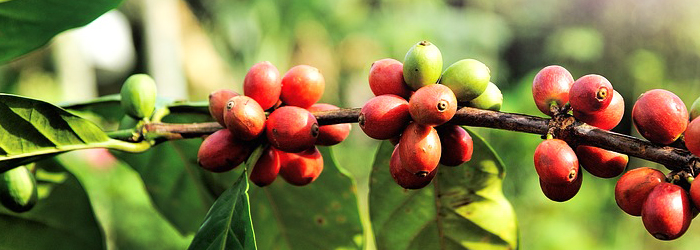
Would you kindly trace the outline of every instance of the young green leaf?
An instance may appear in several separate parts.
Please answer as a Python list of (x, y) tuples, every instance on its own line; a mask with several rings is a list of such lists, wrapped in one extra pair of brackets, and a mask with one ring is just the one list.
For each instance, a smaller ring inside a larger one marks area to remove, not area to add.
[(389, 172), (389, 160), (394, 147), (387, 141), (383, 142), (377, 152), (370, 180), (370, 216), (378, 249), (514, 249), (518, 247), (517, 228), (515, 214), (510, 204), (503, 195), (501, 187), (504, 174), (503, 163), (490, 146), (479, 136), (470, 131), (473, 138), (474, 150), (472, 160), (457, 167), (439, 166), (437, 174), (430, 185), (420, 190), (405, 190), (395, 183)]
[(247, 192), (249, 185), (244, 171), (238, 179), (235, 184), (219, 197), (207, 214), (201, 227), (197, 233), (188, 249), (257, 249), (255, 242), (255, 237), (251, 220), (250, 213), (249, 198)]

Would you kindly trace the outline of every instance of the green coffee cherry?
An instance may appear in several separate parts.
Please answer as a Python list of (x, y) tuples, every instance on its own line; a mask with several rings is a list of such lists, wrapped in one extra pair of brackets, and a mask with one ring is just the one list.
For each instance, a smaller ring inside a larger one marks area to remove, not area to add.
[(156, 98), (156, 86), (154, 80), (149, 76), (145, 74), (136, 74), (129, 77), (125, 82), (121, 90), (121, 104), (127, 115), (128, 115), (138, 120), (151, 116), (155, 108)]
[(500, 110), (503, 102), (503, 96), (499, 88), (493, 83), (489, 82), (485, 90), (482, 94), (468, 102), (468, 106), (481, 109), (485, 109), (489, 110), (498, 111)]
[(700, 116), (700, 97), (698, 97), (693, 103), (690, 110), (690, 122), (699, 116)]
[(26, 166), (21, 166), (8, 170), (0, 174), (0, 203), (8, 209), (18, 213), (29, 211), (36, 204), (38, 197), (37, 186), (35, 178)]
[(463, 102), (469, 101), (481, 95), (485, 90), (490, 80), (490, 70), (486, 65), (477, 60), (471, 59), (463, 59), (451, 65), (443, 72), (440, 83), (449, 87), (455, 94), (458, 101)]
[(413, 90), (417, 90), (422, 87), (431, 84), (435, 84), (440, 78), (443, 64), (441, 52), (435, 45), (427, 41), (422, 41), (413, 46), (406, 54), (403, 65), (403, 74), (404, 80)]

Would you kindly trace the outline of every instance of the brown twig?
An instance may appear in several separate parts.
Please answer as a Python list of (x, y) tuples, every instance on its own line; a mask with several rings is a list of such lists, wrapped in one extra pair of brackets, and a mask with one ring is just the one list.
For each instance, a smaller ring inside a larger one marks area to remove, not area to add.
[[(449, 123), (468, 126), (493, 128), (535, 134), (546, 135), (551, 128), (555, 138), (563, 139), (573, 145), (590, 145), (659, 163), (672, 170), (686, 170), (692, 173), (697, 171), (700, 164), (700, 158), (679, 147), (657, 145), (641, 139), (626, 135), (600, 129), (577, 121), (572, 117), (565, 114), (554, 119), (545, 118), (521, 114), (501, 112), (466, 107), (462, 107), (457, 112), (454, 117)], [(217, 122), (205, 123), (181, 124), (153, 123), (145, 124), (143, 129), (147, 137), (172, 140), (197, 137), (210, 134), (222, 128)], [(357, 122), (360, 112), (359, 108), (330, 111), (314, 112), (320, 125)]]

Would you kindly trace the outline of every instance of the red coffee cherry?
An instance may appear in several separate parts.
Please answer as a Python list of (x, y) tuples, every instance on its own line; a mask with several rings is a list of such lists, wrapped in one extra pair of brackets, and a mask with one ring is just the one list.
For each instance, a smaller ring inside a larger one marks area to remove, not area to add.
[(362, 108), (359, 117), (359, 126), (368, 137), (380, 140), (386, 140), (398, 136), (408, 124), (410, 120), (409, 105), (407, 101), (399, 96), (389, 94), (375, 97), (369, 100)]
[(209, 111), (212, 117), (220, 124), (226, 128), (226, 125), (224, 119), (224, 113), (228, 100), (233, 97), (240, 95), (232, 90), (221, 89), (213, 92), (209, 96)]
[(635, 103), (632, 112), (632, 117), (634, 125), (638, 132), (645, 138), (654, 143), (666, 145), (670, 144), (678, 139), (678, 138), (686, 129), (688, 122), (689, 115), (685, 105), (681, 99), (670, 91), (659, 89), (653, 89), (642, 94)]
[(319, 127), (316, 118), (307, 110), (302, 108), (291, 106), (285, 106), (277, 109), (269, 115), (266, 128), (266, 135), (269, 142), (276, 148), (286, 152), (300, 152), (313, 147), (319, 132)]
[(237, 96), (230, 99), (227, 103), (226, 109), (224, 113), (224, 119), (226, 126), (232, 133), (234, 137), (247, 141), (253, 140), (261, 135), (265, 128), (266, 116), (264, 111), (260, 105), (256, 101), (249, 97), (245, 96)]
[(687, 192), (679, 186), (669, 183), (661, 183), (655, 187), (649, 194), (643, 206), (641, 215), (644, 226), (651, 235), (660, 240), (673, 240), (683, 235), (687, 230), (693, 217), (691, 209), (691, 204)]
[[(326, 125), (320, 126), (319, 130), (319, 134), (315, 144), (317, 145), (330, 146), (335, 145), (345, 140), (349, 134), (352, 126), (348, 123), (339, 123), (341, 124)], [(316, 103), (307, 109), (311, 112), (321, 111), (338, 110), (338, 107), (330, 104), (322, 103)]]
[(267, 61), (263, 61), (252, 66), (247, 73), (245, 77), (243, 86), (244, 90), (244, 95), (248, 96), (257, 101), (264, 110), (267, 110), (273, 107), (279, 100), (280, 94), (282, 90), (281, 79), (280, 73), (274, 65)]
[(692, 183), (689, 191), (691, 200), (692, 200), (695, 206), (695, 208), (700, 209), (700, 181), (693, 181)]
[(593, 175), (602, 178), (610, 178), (615, 177), (623, 173), (626, 168), (629, 158), (627, 155), (591, 146), (579, 145), (576, 150), (577, 157), (581, 165), (586, 170)]
[(250, 143), (244, 142), (233, 137), (229, 130), (225, 129), (221, 129), (207, 137), (202, 143), (198, 151), (198, 162), (199, 166), (206, 170), (213, 172), (225, 172), (233, 169), (245, 161), (250, 155), (252, 151), (252, 146)]
[(271, 146), (265, 149), (253, 168), (249, 177), (251, 181), (258, 186), (261, 187), (267, 186), (274, 182), (280, 170), (281, 165), (278, 151)]
[(543, 181), (549, 184), (568, 184), (574, 182), (578, 173), (579, 167), (579, 163), (574, 151), (565, 141), (558, 139), (547, 139), (540, 143), (536, 149), (534, 155), (534, 164), (539, 177)]
[(281, 161), (280, 175), (290, 184), (298, 186), (304, 186), (314, 181), (321, 173), (324, 165), (322, 155), (316, 147), (312, 147), (298, 153), (279, 152)]
[(545, 182), (540, 179), (539, 181), (541, 189), (544, 195), (549, 199), (553, 201), (560, 202), (568, 201), (576, 195), (580, 189), (582, 183), (583, 175), (580, 173), (572, 183), (560, 184), (550, 184)]
[(409, 101), (409, 111), (414, 121), (420, 124), (431, 126), (435, 126), (440, 125), (450, 120), (456, 112), (457, 108), (457, 100), (451, 89), (441, 84), (432, 84), (420, 88), (412, 95)]
[(576, 80), (571, 87), (569, 94), (569, 100), (572, 108), (581, 112), (588, 113), (605, 109), (609, 105), (612, 100), (613, 94), (613, 88), (611, 84), (607, 79), (600, 75), (590, 74), (591, 75), (586, 75)]
[(538, 72), (533, 81), (532, 92), (534, 100), (539, 110), (545, 114), (552, 116), (550, 106), (553, 102), (560, 108), (569, 102), (569, 91), (574, 82), (573, 78), (569, 71), (562, 67), (557, 65), (552, 65), (544, 68)]
[(433, 127), (417, 124), (419, 123), (411, 123), (406, 128), (402, 134), (399, 144), (398, 144), (400, 156), (403, 162), (407, 163), (402, 165), (409, 172), (419, 177), (425, 177), (437, 167), (440, 160), (441, 148), (440, 139), (436, 131)]
[(397, 60), (389, 58), (374, 61), (370, 69), (369, 76), (369, 86), (375, 96), (378, 96), (386, 94), (392, 94), (400, 96), (406, 99), (409, 99), (413, 92), (411, 88), (405, 83), (403, 76), (403, 64)]
[(427, 176), (421, 177), (417, 176), (407, 171), (404, 167), (399, 154), (398, 146), (396, 146), (391, 156), (390, 161), (390, 172), (392, 177), (398, 185), (406, 189), (420, 189), (428, 185), (432, 180), (437, 172), (437, 168), (431, 172)]
[(440, 164), (448, 166), (457, 166), (471, 160), (473, 152), (473, 141), (471, 137), (465, 129), (456, 125), (444, 125), (436, 128), (441, 142), (441, 149)]
[(640, 216), (642, 213), (642, 207), (652, 189), (659, 184), (666, 182), (665, 180), (665, 176), (660, 170), (644, 167), (631, 170), (625, 173), (617, 182), (615, 188), (615, 199), (618, 206), (625, 212), (633, 216)]
[(297, 65), (286, 72), (282, 79), (282, 89), (280, 97), (283, 102), (288, 105), (304, 108), (308, 108), (315, 103), (322, 97), (325, 86), (325, 81), (323, 76), (317, 68), (306, 65)]
[(581, 121), (593, 126), (606, 130), (612, 129), (618, 125), (622, 119), (624, 112), (624, 99), (617, 91), (613, 90), (613, 96), (611, 101), (607, 108), (603, 109), (604, 110), (588, 113), (580, 112), (574, 109), (573, 115)]
[(700, 155), (700, 119), (695, 119), (691, 122), (690, 122), (685, 131), (685, 144), (689, 151), (694, 154), (696, 155)]

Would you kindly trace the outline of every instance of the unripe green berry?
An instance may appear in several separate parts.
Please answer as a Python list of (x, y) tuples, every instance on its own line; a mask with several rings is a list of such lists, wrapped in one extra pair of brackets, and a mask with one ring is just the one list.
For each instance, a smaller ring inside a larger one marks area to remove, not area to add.
[(422, 87), (431, 84), (435, 84), (440, 78), (443, 64), (441, 52), (435, 45), (427, 41), (422, 41), (413, 46), (407, 53), (404, 60), (403, 69), (403, 76), (405, 81), (413, 90), (417, 90)]
[(490, 70), (486, 65), (477, 60), (471, 59), (463, 59), (451, 65), (444, 71), (440, 80), (440, 83), (447, 86), (452, 89), (456, 96), (458, 101), (464, 102), (469, 101), (479, 96), (485, 91), (490, 80)]
[(37, 185), (35, 178), (26, 166), (20, 166), (6, 171), (0, 174), (0, 202), (7, 208), (17, 213), (29, 211), (36, 203), (38, 199)]
[(151, 77), (145, 74), (136, 74), (129, 77), (125, 82), (121, 89), (121, 105), (127, 115), (139, 120), (151, 116), (155, 108), (156, 98), (156, 94), (157, 94), (155, 82)]
[(487, 87), (483, 93), (477, 97), (468, 102), (468, 106), (481, 109), (485, 109), (489, 110), (498, 111), (501, 109), (503, 101), (503, 96), (499, 88), (493, 83), (489, 82)]
[(700, 97), (698, 97), (693, 103), (691, 107), (689, 115), (690, 115), (690, 119), (691, 121), (700, 116)]

